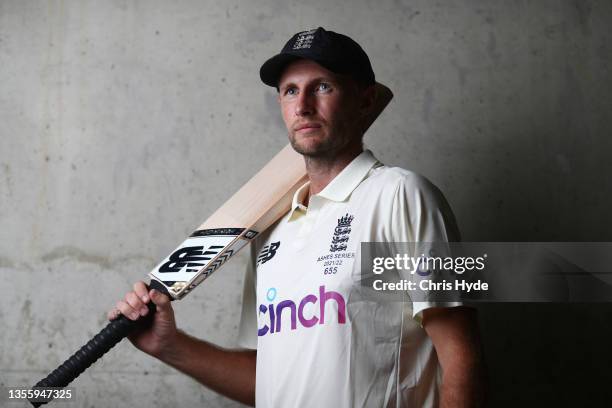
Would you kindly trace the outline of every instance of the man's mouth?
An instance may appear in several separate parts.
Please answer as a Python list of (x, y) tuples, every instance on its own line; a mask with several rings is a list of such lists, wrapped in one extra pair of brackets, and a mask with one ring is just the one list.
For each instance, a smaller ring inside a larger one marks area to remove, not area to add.
[(295, 127), (295, 130), (299, 132), (299, 131), (306, 132), (316, 129), (321, 128), (321, 125), (317, 123), (305, 123), (307, 124), (302, 124)]

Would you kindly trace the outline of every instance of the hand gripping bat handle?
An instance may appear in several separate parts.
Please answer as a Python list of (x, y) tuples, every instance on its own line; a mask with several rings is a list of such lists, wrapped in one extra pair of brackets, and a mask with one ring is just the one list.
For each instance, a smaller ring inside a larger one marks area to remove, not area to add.
[[(129, 319), (122, 315), (112, 321), (89, 341), (62, 364), (53, 371), (45, 378), (38, 382), (34, 387), (46, 388), (53, 387), (64, 388), (95, 362), (135, 329), (149, 321), (156, 311), (156, 306), (151, 300), (147, 305), (149, 312), (146, 316), (134, 321)], [(153, 288), (163, 293), (167, 291), (153, 279), (150, 284), (150, 288)], [(31, 402), (34, 407), (38, 407), (48, 402)]]

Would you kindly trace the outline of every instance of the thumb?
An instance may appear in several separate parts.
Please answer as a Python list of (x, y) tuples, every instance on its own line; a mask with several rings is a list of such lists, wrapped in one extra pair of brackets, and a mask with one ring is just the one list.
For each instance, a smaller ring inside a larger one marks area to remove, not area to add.
[(154, 289), (150, 289), (149, 296), (154, 304), (156, 305), (156, 311), (161, 317), (166, 318), (172, 318), (173, 313), (172, 310), (169, 297), (166, 295)]

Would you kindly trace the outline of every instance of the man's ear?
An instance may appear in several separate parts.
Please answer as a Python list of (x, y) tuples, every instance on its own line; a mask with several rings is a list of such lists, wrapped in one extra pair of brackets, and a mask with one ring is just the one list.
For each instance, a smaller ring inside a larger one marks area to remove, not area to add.
[(359, 107), (360, 113), (361, 111), (362, 116), (366, 116), (372, 112), (376, 98), (376, 90), (375, 85), (370, 85), (360, 90), (361, 94), (361, 102)]

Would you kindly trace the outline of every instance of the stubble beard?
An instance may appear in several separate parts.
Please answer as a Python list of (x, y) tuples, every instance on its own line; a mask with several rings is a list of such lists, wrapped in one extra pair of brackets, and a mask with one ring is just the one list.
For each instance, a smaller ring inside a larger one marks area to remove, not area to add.
[(333, 156), (336, 147), (333, 138), (324, 138), (312, 143), (308, 139), (308, 137), (299, 137), (296, 135), (297, 131), (291, 131), (289, 135), (290, 143), (293, 149), (301, 155), (312, 158), (325, 158)]
[(295, 151), (304, 156), (309, 158), (324, 159), (333, 159), (351, 144), (352, 137), (350, 135), (350, 130), (346, 124), (343, 126), (330, 128), (325, 126), (319, 130), (327, 133), (324, 135), (298, 135), (298, 131), (293, 130), (289, 130), (289, 140), (291, 145)]

